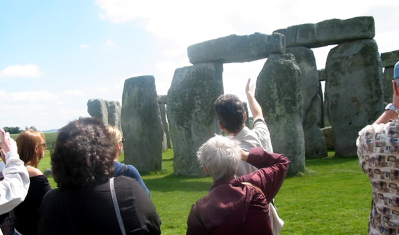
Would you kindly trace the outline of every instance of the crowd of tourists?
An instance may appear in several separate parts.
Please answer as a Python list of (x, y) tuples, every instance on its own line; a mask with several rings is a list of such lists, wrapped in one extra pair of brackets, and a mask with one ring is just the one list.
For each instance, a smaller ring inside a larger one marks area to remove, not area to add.
[[(48, 180), (38, 168), (39, 162), (45, 156), (46, 140), (43, 133), (35, 130), (27, 130), (18, 135), (15, 142), (5, 130), (0, 130), (1, 134), (0, 151), (2, 160), (5, 164), (2, 170), (3, 178), (0, 182), (0, 224), (3, 234), (27, 235), (32, 234), (161, 234), (161, 220), (152, 201), (150, 192), (135, 166), (118, 163), (118, 159), (123, 150), (124, 138), (117, 128), (105, 125), (101, 120), (94, 118), (79, 118), (60, 129), (51, 156), (52, 175), (58, 187), (52, 189)], [(220, 96), (215, 102), (215, 108), (221, 128), (227, 136), (216, 135), (203, 144), (197, 152), (197, 158), (206, 173), (212, 177), (213, 183), (208, 194), (193, 204), (187, 220), (187, 234), (278, 234), (284, 223), (277, 213), (274, 203), (274, 199), (283, 183), (288, 170), (290, 160), (282, 154), (274, 153), (269, 131), (260, 106), (254, 96), (254, 87), (249, 79), (245, 89), (249, 106), (253, 116), (253, 130), (245, 126), (247, 115), (243, 104), (237, 96), (229, 94)], [(394, 91), (393, 103), (387, 105), (386, 110), (374, 123), (361, 130), (357, 142), (359, 159), (362, 169), (369, 175), (373, 188), (372, 210), (370, 214), (369, 234), (398, 234), (399, 216), (398, 176), (399, 172), (399, 146), (391, 138), (399, 138), (399, 90), (399, 62), (395, 65), (393, 87)]]

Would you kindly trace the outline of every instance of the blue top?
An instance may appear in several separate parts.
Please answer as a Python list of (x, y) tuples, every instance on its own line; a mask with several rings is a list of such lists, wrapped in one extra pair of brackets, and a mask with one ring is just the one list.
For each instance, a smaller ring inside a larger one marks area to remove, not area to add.
[(399, 61), (395, 64), (394, 71), (394, 78), (399, 78)]
[[(134, 166), (130, 165), (126, 165), (116, 161), (114, 161), (115, 172), (114, 173), (115, 177), (123, 175), (135, 179), (142, 187), (151, 198), (151, 194), (150, 192), (143, 181), (139, 172)], [(125, 171), (124, 168), (123, 170), (124, 166), (126, 166)]]

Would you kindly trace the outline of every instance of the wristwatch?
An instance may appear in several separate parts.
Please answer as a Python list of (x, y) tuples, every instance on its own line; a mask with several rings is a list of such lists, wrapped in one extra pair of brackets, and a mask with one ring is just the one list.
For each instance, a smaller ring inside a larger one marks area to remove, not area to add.
[(385, 108), (386, 112), (388, 110), (392, 110), (395, 111), (399, 116), (399, 109), (396, 107), (391, 103), (389, 103)]

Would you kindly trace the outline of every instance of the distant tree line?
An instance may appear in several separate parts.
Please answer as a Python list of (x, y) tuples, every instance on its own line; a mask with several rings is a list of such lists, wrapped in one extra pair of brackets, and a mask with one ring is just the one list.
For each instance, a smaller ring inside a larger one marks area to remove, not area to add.
[[(19, 127), (3, 127), (4, 131), (9, 132), (11, 134), (17, 134), (22, 132), (23, 130)], [(28, 126), (26, 126), (25, 129), (26, 130), (31, 129), (36, 131), (38, 130), (34, 127), (36, 126), (32, 126), (28, 128)]]

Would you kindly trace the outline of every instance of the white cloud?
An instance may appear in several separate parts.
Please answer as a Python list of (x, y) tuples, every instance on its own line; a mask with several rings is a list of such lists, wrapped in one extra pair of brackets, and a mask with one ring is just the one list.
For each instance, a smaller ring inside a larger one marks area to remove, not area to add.
[(24, 102), (31, 103), (41, 101), (52, 101), (57, 100), (60, 98), (58, 96), (49, 91), (34, 91), (14, 92), (8, 92), (4, 90), (0, 90), (0, 99), (6, 103), (9, 102)]
[(82, 90), (76, 89), (72, 89), (74, 90), (68, 90), (64, 92), (61, 93), (61, 95), (72, 96), (81, 97), (85, 95), (85, 94)]
[(42, 73), (37, 65), (29, 64), (27, 65), (15, 65), (7, 67), (0, 72), (0, 78), (21, 78), (19, 77), (26, 78), (36, 78), (41, 77)]
[(115, 42), (114, 44), (109, 38), (107, 42), (105, 45), (105, 46), (110, 47), (114, 47), (115, 46)]
[(86, 49), (91, 47), (90, 46), (85, 44), (83, 44), (79, 47), (82, 49)]

